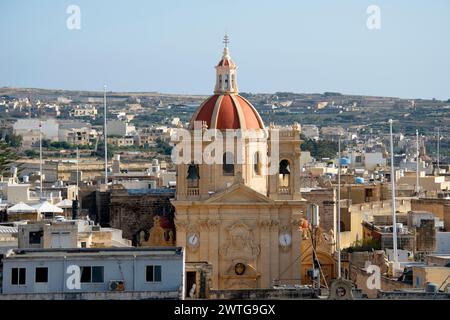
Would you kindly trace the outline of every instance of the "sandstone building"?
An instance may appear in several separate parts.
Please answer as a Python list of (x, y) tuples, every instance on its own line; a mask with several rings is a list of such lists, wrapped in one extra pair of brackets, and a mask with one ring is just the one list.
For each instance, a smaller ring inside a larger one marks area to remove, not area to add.
[[(177, 165), (177, 185), (175, 198), (171, 200), (175, 208), (176, 245), (186, 249), (187, 286), (188, 291), (194, 282), (199, 287), (198, 279), (205, 279), (195, 274), (205, 265), (212, 289), (270, 288), (275, 280), (291, 279), (300, 284), (301, 272), (300, 260), (302, 235), (301, 227), (306, 216), (307, 201), (302, 196), (300, 190), (300, 126), (296, 124), (279, 130), (272, 125), (266, 127), (256, 109), (238, 93), (236, 74), (237, 66), (231, 58), (226, 40), (223, 56), (216, 68), (216, 82), (214, 94), (203, 102), (192, 117), (189, 128), (190, 144), (184, 144), (183, 155), (187, 147), (200, 146), (204, 158), (191, 159)], [(214, 142), (222, 147), (223, 153), (216, 155), (220, 162), (206, 163), (204, 155), (210, 151)], [(232, 147), (218, 137), (231, 131), (240, 133), (233, 140)], [(274, 172), (267, 172), (268, 165), (267, 156), (276, 168)], [(254, 133), (263, 135), (266, 139), (254, 139)]]

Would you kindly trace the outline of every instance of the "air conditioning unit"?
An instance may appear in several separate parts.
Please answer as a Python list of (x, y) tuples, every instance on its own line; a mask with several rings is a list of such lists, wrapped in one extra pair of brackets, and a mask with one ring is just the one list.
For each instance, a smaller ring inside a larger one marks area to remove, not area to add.
[(109, 290), (112, 291), (124, 291), (125, 289), (124, 281), (122, 280), (111, 280), (109, 283)]

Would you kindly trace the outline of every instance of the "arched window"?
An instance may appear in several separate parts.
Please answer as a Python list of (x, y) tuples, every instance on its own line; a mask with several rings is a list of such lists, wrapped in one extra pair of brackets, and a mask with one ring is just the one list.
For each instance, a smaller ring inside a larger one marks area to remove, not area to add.
[(229, 89), (229, 78), (227, 73), (225, 76), (225, 85), (226, 89)]
[(289, 186), (290, 174), (290, 164), (288, 160), (284, 159), (285, 160), (280, 161), (279, 170), (279, 186), (282, 187), (287, 187)]
[(188, 167), (188, 173), (187, 177), (188, 187), (191, 188), (198, 188), (199, 186), (199, 178), (200, 180), (199, 173), (199, 168), (197, 164), (195, 164), (192, 162)]
[(255, 152), (254, 154), (253, 161), (253, 166), (255, 175), (260, 175), (261, 173), (261, 165), (260, 156), (259, 152)]
[(222, 164), (223, 171), (223, 175), (234, 175), (234, 157), (233, 153), (229, 152), (225, 152), (223, 155), (223, 166)]

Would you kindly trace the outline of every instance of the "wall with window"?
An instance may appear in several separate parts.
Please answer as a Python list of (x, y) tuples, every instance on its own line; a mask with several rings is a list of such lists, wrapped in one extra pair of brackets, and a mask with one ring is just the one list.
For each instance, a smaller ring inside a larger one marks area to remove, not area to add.
[[(105, 292), (110, 291), (109, 285), (111, 281), (116, 280), (124, 281), (125, 291), (178, 291), (183, 284), (183, 257), (178, 255), (153, 257), (137, 255), (135, 259), (133, 255), (127, 256), (96, 256), (78, 258), (60, 255), (50, 257), (35, 257), (29, 256), (4, 260), (3, 279), (3, 293), (48, 293), (71, 292)], [(80, 269), (80, 289), (69, 289), (66, 284), (68, 278), (67, 269), (69, 265), (78, 265)]]

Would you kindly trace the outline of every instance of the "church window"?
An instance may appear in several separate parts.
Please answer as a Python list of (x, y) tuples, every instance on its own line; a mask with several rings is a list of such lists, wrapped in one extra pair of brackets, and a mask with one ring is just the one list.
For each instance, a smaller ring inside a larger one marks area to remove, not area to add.
[(255, 152), (254, 155), (253, 168), (254, 166), (254, 172), (256, 175), (260, 175), (261, 173), (261, 167), (260, 156), (259, 152)]
[(234, 157), (233, 153), (229, 152), (225, 152), (223, 155), (223, 162), (222, 166), (223, 170), (223, 175), (234, 175)]
[(191, 188), (198, 188), (199, 184), (199, 178), (200, 180), (199, 173), (199, 168), (197, 164), (191, 163), (188, 167), (188, 173), (187, 177), (188, 187)]
[(284, 159), (285, 160), (280, 161), (279, 170), (279, 186), (282, 187), (287, 187), (289, 186), (290, 172), (290, 164), (288, 160)]

